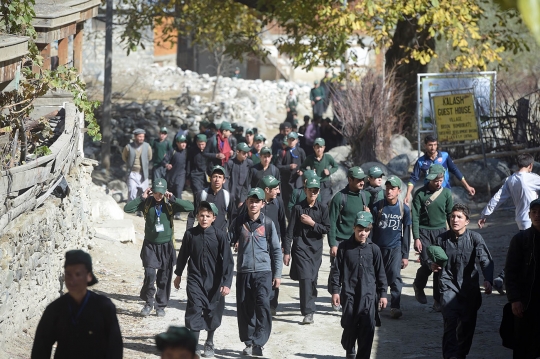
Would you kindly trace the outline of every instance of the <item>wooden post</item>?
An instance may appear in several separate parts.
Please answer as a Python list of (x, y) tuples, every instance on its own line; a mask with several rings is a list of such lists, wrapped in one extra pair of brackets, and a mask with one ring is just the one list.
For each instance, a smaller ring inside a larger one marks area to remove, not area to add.
[(58, 42), (58, 64), (59, 66), (66, 65), (68, 62), (69, 57), (68, 56), (68, 45), (69, 39), (67, 36), (66, 38), (60, 39)]
[[(40, 54), (43, 58), (43, 64), (42, 66), (43, 70), (50, 70), (51, 68), (51, 45), (49, 44), (37, 44), (39, 51), (40, 49)], [(39, 67), (35, 66), (33, 66), (33, 72), (36, 73), (40, 71)]]
[(84, 22), (82, 22), (77, 24), (76, 33), (73, 39), (73, 66), (77, 69), (79, 74), (81, 74), (83, 69), (83, 51), (82, 44), (83, 46), (84, 26)]

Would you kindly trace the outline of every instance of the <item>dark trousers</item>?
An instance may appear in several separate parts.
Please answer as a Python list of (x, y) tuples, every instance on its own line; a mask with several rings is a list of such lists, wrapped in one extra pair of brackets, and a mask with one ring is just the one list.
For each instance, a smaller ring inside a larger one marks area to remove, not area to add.
[[(421, 266), (417, 271), (414, 283), (418, 289), (423, 289), (426, 287), (428, 279), (432, 272), (428, 262), (427, 248), (435, 243), (436, 238), (442, 233), (446, 232), (446, 228), (436, 229), (432, 229), (434, 230), (420, 228), (419, 231), (420, 236), (420, 240), (422, 244), (422, 250), (420, 254), (420, 258)], [(440, 302), (439, 281), (439, 273), (435, 271), (433, 278), (433, 297), (435, 301)]]
[(534, 300), (532, 298), (529, 306), (524, 313), (523, 318), (514, 317), (514, 340), (513, 359), (533, 359), (540, 356), (540, 309), (537, 308), (538, 299)]
[(277, 309), (278, 305), (279, 293), (279, 288), (272, 288), (271, 295), (270, 303), (270, 307), (274, 309)]
[(248, 345), (264, 346), (268, 340), (272, 329), (272, 321), (270, 309), (270, 298), (272, 287), (272, 274), (269, 270), (268, 272), (243, 273), (237, 273), (236, 289), (237, 301), (237, 317), (240, 339), (243, 342)]
[(317, 277), (315, 280), (309, 279), (299, 279), (300, 304), (301, 314), (305, 316), (316, 312), (316, 300), (318, 292), (317, 291)]
[(444, 330), (442, 344), (443, 355), (444, 359), (448, 359), (453, 357), (460, 358), (465, 358), (468, 354), (472, 344), (477, 318), (477, 312), (481, 303), (481, 296), (478, 291), (478, 298), (467, 298), (460, 296), (456, 296), (448, 303), (443, 303), (442, 312), (444, 323)]
[(191, 184), (191, 188), (194, 196), (196, 194), (208, 186), (207, 178), (205, 173), (191, 173), (190, 178)]
[(389, 285), (390, 289), (391, 298), (390, 303), (390, 308), (400, 308), (400, 304), (401, 292), (403, 284), (402, 279), (400, 274), (401, 270), (401, 261), (402, 257), (401, 252), (401, 248), (402, 247), (398, 246), (393, 248), (380, 248), (381, 252), (388, 285)]
[[(146, 304), (160, 308), (166, 308), (171, 293), (172, 273), (172, 267), (170, 268), (162, 269), (144, 268), (144, 281), (140, 293), (140, 298), (146, 302)], [(157, 292), (155, 286), (157, 283)]]
[(343, 347), (346, 351), (347, 355), (353, 354), (355, 351), (355, 344), (359, 345), (356, 351), (356, 359), (370, 359), (375, 329), (374, 308), (369, 311), (369, 314), (361, 315), (359, 320), (356, 326), (343, 328), (342, 340), (341, 342)]
[(330, 180), (329, 180), (325, 182), (321, 182), (321, 186), (319, 196), (321, 199), (321, 203), (322, 203), (327, 206), (331, 199), (333, 194), (331, 185)]
[(158, 179), (162, 178), (164, 179), (166, 175), (166, 169), (164, 166), (160, 165), (154, 165), (153, 170), (153, 181), (155, 181)]
[(175, 178), (173, 183), (169, 185), (170, 191), (174, 194), (176, 198), (182, 199), (182, 193), (184, 189), (185, 183), (185, 174), (182, 175)]

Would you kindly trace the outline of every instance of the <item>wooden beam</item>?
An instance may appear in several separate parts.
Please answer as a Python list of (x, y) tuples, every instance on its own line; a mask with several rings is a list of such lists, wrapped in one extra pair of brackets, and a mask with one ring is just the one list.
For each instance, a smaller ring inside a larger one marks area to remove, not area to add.
[(58, 57), (59, 61), (58, 63), (60, 66), (65, 65), (68, 63), (69, 59), (68, 52), (68, 47), (69, 39), (67, 36), (66, 38), (60, 39), (58, 42)]
[[(507, 151), (495, 153), (490, 153), (486, 154), (486, 158), (491, 158), (506, 157), (517, 156), (521, 154), (534, 153), (540, 152), (540, 147), (536, 147), (534, 148), (530, 148), (521, 150)], [(467, 156), (463, 158), (453, 160), (454, 163), (462, 163), (484, 159), (482, 154), (477, 155), (473, 155)]]
[[(50, 70), (51, 68), (51, 45), (49, 44), (38, 44), (38, 49), (40, 50), (40, 54), (43, 58), (43, 67), (42, 65), (43, 70)], [(36, 66), (33, 66), (33, 72), (35, 73), (39, 72), (40, 68)]]
[(83, 49), (84, 23), (82, 22), (77, 24), (77, 29), (73, 39), (73, 66), (77, 69), (79, 74), (81, 74), (83, 69)]

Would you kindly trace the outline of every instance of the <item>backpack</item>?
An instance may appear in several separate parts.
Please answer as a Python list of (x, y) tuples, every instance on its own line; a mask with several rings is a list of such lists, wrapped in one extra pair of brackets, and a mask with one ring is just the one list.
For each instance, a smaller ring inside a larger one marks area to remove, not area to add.
[[(342, 217), (342, 213), (344, 208), (346, 208), (348, 196), (347, 197), (348, 187), (344, 187), (339, 193), (341, 193), (341, 202), (339, 214), (339, 222), (343, 224)], [(363, 205), (366, 206), (368, 205), (365, 194), (364, 190), (360, 190), (360, 194), (362, 199)]]
[[(167, 212), (169, 215), (169, 219), (171, 226), (172, 232), (171, 241), (174, 234), (174, 213), (172, 205), (167, 199), (165, 196), (163, 199), (165, 204), (165, 208)], [(149, 196), (145, 201), (145, 203), (143, 211), (143, 216), (146, 222), (147, 215), (152, 205), (152, 199), (154, 198)]]
[[(227, 190), (223, 189), (226, 207), (226, 211), (227, 211), (230, 203), (230, 194)], [(206, 201), (208, 197), (208, 194), (209, 188), (205, 188), (201, 191), (200, 200), (201, 201)]]

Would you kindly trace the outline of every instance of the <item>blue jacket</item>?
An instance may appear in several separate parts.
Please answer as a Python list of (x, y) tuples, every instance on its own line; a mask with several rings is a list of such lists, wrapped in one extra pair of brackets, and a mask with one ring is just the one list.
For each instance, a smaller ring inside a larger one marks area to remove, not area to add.
[[(443, 166), (447, 170), (445, 173), (443, 182), (442, 187), (447, 188), (451, 188), (450, 182), (450, 178), (449, 173), (453, 174), (461, 181), (464, 177), (458, 168), (453, 162), (448, 153), (443, 151), (438, 151), (435, 160), (431, 160), (430, 158), (425, 155), (419, 157), (414, 167), (410, 177), (409, 184), (413, 185), (419, 180), (422, 173), (425, 175), (427, 171), (432, 164), (438, 164)], [(427, 183), (427, 180), (424, 182)]]

